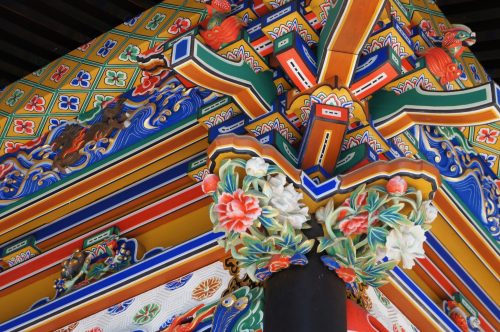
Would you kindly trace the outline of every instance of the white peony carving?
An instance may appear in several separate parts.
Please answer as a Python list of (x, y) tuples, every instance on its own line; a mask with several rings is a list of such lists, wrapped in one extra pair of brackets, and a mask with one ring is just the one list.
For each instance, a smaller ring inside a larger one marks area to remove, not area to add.
[(262, 177), (266, 175), (268, 170), (269, 164), (265, 162), (263, 158), (257, 157), (252, 157), (251, 159), (247, 161), (245, 169), (247, 174), (248, 175), (256, 177)]
[(404, 269), (411, 269), (415, 264), (414, 260), (417, 258), (424, 258), (424, 253), (423, 244), (426, 238), (425, 235), (425, 230), (419, 226), (401, 226), (399, 229), (395, 228), (390, 231), (387, 237), (386, 246), (386, 254), (388, 258), (402, 261)]

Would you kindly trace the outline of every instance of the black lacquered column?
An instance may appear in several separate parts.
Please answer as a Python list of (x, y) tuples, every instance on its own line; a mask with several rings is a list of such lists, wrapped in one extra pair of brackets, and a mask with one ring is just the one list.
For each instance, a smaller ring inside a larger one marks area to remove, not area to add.
[[(295, 266), (274, 274), (265, 284), (264, 332), (343, 332), (347, 331), (346, 310), (346, 292), (344, 282), (333, 272), (328, 270), (320, 260), (320, 255), (316, 253), (316, 244), (308, 255), (309, 263), (305, 266)], [(321, 227), (316, 221), (312, 220), (312, 228), (304, 232), (310, 240), (323, 234)]]

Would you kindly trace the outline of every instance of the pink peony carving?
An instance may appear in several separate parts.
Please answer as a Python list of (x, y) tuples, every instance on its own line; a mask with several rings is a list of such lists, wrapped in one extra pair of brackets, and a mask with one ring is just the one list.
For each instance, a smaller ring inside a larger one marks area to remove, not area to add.
[(339, 229), (347, 236), (353, 234), (362, 234), (367, 232), (368, 228), (368, 212), (363, 212), (356, 216), (352, 216), (348, 219), (343, 221), (339, 223)]
[(259, 205), (259, 201), (256, 197), (245, 195), (242, 189), (238, 189), (232, 194), (224, 193), (220, 196), (218, 204), (216, 204), (215, 209), (218, 215), (220, 224), (223, 227), (228, 231), (245, 232), (252, 224), (261, 214), (262, 210)]

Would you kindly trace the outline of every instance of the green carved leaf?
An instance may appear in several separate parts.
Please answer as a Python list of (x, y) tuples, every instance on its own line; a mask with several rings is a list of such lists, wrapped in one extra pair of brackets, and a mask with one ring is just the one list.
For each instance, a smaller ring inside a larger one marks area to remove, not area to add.
[(398, 261), (396, 260), (390, 260), (392, 261), (383, 262), (376, 265), (369, 269), (367, 269), (367, 272), (369, 272), (369, 274), (374, 274), (374, 275), (382, 273), (386, 273), (388, 271), (392, 270), (398, 263)]
[(348, 265), (351, 266), (355, 264), (356, 258), (356, 250), (353, 245), (352, 241), (350, 238), (346, 238), (341, 240), (342, 241), (342, 245), (344, 248)]
[(386, 239), (389, 231), (382, 227), (370, 227), (368, 231), (368, 243), (371, 249), (371, 250), (375, 251), (377, 247), (385, 245)]
[(273, 218), (277, 216), (278, 216), (279, 212), (278, 210), (270, 206), (265, 206), (263, 207), (262, 208), (262, 215), (266, 217), (267, 218)]
[(400, 203), (401, 204), (395, 204), (382, 211), (378, 214), (378, 219), (383, 222), (392, 227), (395, 227), (399, 225), (411, 225), (411, 223), (405, 216), (398, 212), (404, 207), (404, 204)]
[(321, 252), (334, 245), (334, 241), (331, 239), (327, 237), (319, 237), (318, 240), (319, 243), (318, 244), (317, 252)]
[(386, 195), (381, 196), (383, 197), (379, 197), (379, 195), (376, 191), (372, 190), (368, 191), (367, 204), (365, 208), (368, 212), (372, 213), (376, 211), (382, 207), (386, 202), (388, 196)]
[(350, 197), (350, 201), (349, 201), (351, 209), (353, 209), (357, 210), (359, 207), (357, 201), (358, 196), (363, 192), (365, 191), (365, 185), (363, 184), (356, 188), (352, 193)]
[(304, 254), (305, 254), (311, 251), (314, 245), (315, 240), (314, 239), (310, 239), (303, 242), (299, 245), (297, 249), (297, 253)]

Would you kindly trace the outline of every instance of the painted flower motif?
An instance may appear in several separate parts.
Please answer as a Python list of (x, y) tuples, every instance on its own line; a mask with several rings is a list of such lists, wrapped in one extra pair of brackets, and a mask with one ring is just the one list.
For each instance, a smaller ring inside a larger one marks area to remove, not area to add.
[(121, 87), (125, 86), (127, 75), (125, 72), (109, 70), (108, 71), (107, 69), (105, 81), (104, 79), (105, 84), (110, 85), (115, 85)]
[(436, 37), (437, 35), (431, 23), (427, 20), (422, 20), (419, 25), (423, 32), (424, 32), (430, 37)]
[(25, 106), (24, 109), (28, 111), (43, 112), (45, 109), (44, 104), (45, 106), (45, 99), (37, 94), (35, 94)]
[(156, 30), (160, 24), (166, 17), (166, 15), (160, 13), (156, 13), (154, 17), (148, 22), (145, 28), (149, 30)]
[(15, 89), (11, 96), (6, 100), (6, 104), (11, 107), (13, 107), (18, 100), (24, 95), (24, 91), (20, 89)]
[(480, 153), (480, 155), (490, 168), (493, 167), (497, 158), (497, 156), (484, 153)]
[(344, 282), (349, 283), (351, 283), (355, 281), (356, 279), (356, 274), (353, 268), (339, 267), (341, 268), (335, 269), (335, 271), (339, 278), (341, 278)]
[(469, 64), (469, 67), (472, 73), (473, 73), (473, 77), (476, 82), (481, 82), (481, 78), (478, 72), (477, 67), (473, 64)]
[(290, 257), (286, 256), (278, 255), (273, 255), (269, 262), (267, 267), (271, 273), (274, 273), (287, 268), (290, 266)]
[(135, 298), (132, 298), (110, 307), (107, 309), (107, 313), (110, 315), (116, 315), (121, 313), (127, 310), (133, 302), (134, 302)]
[(500, 131), (498, 130), (493, 129), (489, 128), (480, 128), (478, 133), (476, 139), (479, 142), (484, 142), (488, 144), (495, 144), (500, 134)]
[(5, 147), (4, 149), (5, 153), (13, 153), (19, 150), (23, 145), (22, 143), (14, 142), (10, 141), (6, 141), (5, 143)]
[(242, 189), (237, 189), (233, 194), (223, 193), (220, 197), (218, 202), (215, 206), (215, 211), (218, 215), (220, 225), (228, 231), (245, 232), (250, 225), (261, 215), (262, 210), (256, 197), (245, 195)]
[(140, 51), (139, 47), (135, 46), (136, 45), (129, 44), (123, 52), (119, 55), (119, 59), (123, 61), (128, 61), (135, 62), (137, 61), (137, 57), (140, 53)]
[(65, 65), (60, 65), (51, 76), (50, 79), (51, 80), (57, 83), (58, 82), (62, 79), (62, 78), (69, 70), (70, 69), (69, 66)]
[(133, 92), (133, 96), (139, 95), (143, 95), (152, 92), (160, 80), (161, 79), (160, 75), (152, 75), (148, 72), (142, 71), (142, 73), (141, 84), (136, 87)]
[(95, 100), (93, 104), (94, 107), (98, 107), (99, 109), (103, 109), (106, 105), (108, 103), (114, 100), (114, 97), (112, 96), (106, 96), (98, 94), (94, 97)]
[(33, 135), (34, 133), (34, 128), (35, 124), (33, 121), (29, 120), (16, 119), (15, 121), (14, 119), (14, 132), (20, 134), (24, 133), (29, 135)]
[(263, 158), (256, 157), (252, 157), (251, 159), (247, 161), (245, 170), (246, 170), (247, 175), (253, 176), (256, 177), (262, 177), (266, 175), (268, 170), (269, 164), (265, 162)]
[(107, 56), (112, 49), (116, 46), (117, 42), (117, 41), (111, 39), (107, 39), (109, 40), (106, 40), (102, 47), (97, 51), (97, 55), (103, 57)]
[(79, 98), (75, 96), (60, 95), (59, 98), (59, 107), (61, 110), (65, 110), (78, 111), (79, 102)]
[(218, 184), (220, 180), (218, 176), (214, 174), (207, 174), (203, 180), (202, 185), (202, 191), (207, 194), (210, 194), (216, 191), (217, 189)]
[(425, 236), (425, 232), (421, 226), (405, 226), (400, 226), (400, 229), (392, 229), (387, 236), (386, 245), (386, 254), (389, 259), (402, 260), (404, 268), (411, 269), (415, 264), (414, 260), (417, 258), (424, 258), (424, 253), (423, 244), (426, 238)]
[(131, 18), (123, 23), (124, 25), (128, 26), (132, 27), (131, 26), (135, 25), (142, 14), (140, 14), (136, 16)]
[(193, 275), (192, 273), (186, 275), (173, 280), (165, 284), (165, 289), (172, 291), (180, 288), (184, 286), (190, 280)]
[(405, 194), (407, 189), (407, 183), (403, 178), (399, 176), (395, 176), (388, 181), (386, 185), (386, 189), (389, 194), (397, 195), (399, 196)]
[(175, 35), (188, 31), (191, 26), (191, 22), (188, 18), (178, 17), (172, 25), (168, 28), (168, 32), (171, 34)]
[(77, 87), (79, 86), (85, 88), (89, 87), (90, 83), (91, 76), (90, 73), (84, 70), (80, 70), (75, 77), (71, 80), (70, 85), (73, 86)]
[(92, 328), (85, 331), (86, 332), (103, 332), (103, 330), (99, 327), (94, 327)]
[(50, 118), (49, 123), (49, 130), (52, 130), (59, 126), (64, 124), (68, 122), (66, 120), (54, 118)]
[(192, 292), (192, 298), (198, 301), (201, 301), (206, 299), (212, 296), (216, 293), (217, 289), (218, 291), (222, 285), (222, 279), (219, 277), (211, 277), (207, 279), (202, 281), (199, 285), (194, 288)]
[(37, 76), (35, 77), (40, 77), (43, 72), (45, 71), (46, 67), (42, 67), (44, 68), (41, 68), (33, 72), (32, 71), (32, 75)]
[(95, 40), (94, 38), (93, 40), (89, 41), (89, 42), (82, 45), (77, 48), (79, 50), (83, 52), (84, 52), (88, 49), (89, 49), (92, 44)]
[(79, 323), (78, 321), (73, 323), (72, 323), (64, 327), (54, 331), (55, 332), (69, 332), (73, 331), (78, 325)]
[(350, 217), (346, 220), (342, 221), (339, 225), (339, 229), (347, 236), (354, 234), (363, 234), (367, 232), (368, 228), (368, 212), (363, 212), (361, 213)]
[(151, 321), (157, 316), (161, 309), (161, 305), (154, 303), (152, 303), (147, 305), (142, 308), (134, 315), (133, 320), (136, 324), (141, 325), (147, 324)]

